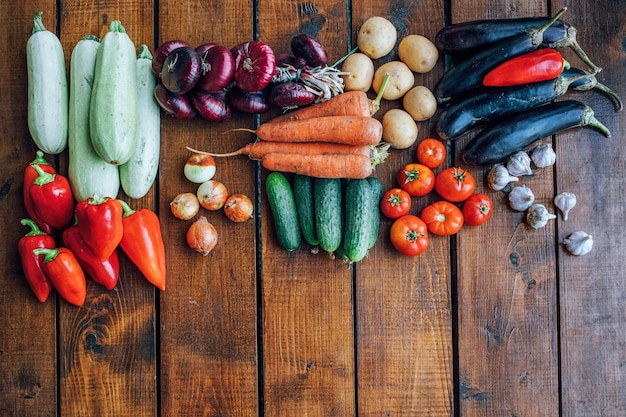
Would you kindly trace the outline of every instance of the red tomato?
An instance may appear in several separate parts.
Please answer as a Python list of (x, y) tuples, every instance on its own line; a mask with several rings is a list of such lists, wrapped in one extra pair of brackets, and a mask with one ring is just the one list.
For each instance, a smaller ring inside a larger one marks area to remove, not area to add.
[(477, 226), (482, 224), (488, 220), (491, 215), (493, 206), (491, 198), (485, 194), (479, 193), (475, 193), (468, 198), (464, 203), (463, 208), (463, 214), (466, 223), (473, 226)]
[(390, 230), (390, 236), (391, 242), (395, 249), (402, 254), (408, 256), (415, 256), (421, 254), (427, 249), (429, 242), (428, 232), (426, 224), (418, 217), (414, 215), (404, 215), (394, 221)]
[(438, 201), (425, 207), (421, 214), (421, 218), (426, 224), (431, 233), (442, 236), (447, 236), (455, 234), (462, 228), (464, 221), (463, 212), (455, 205), (448, 201)]
[(434, 138), (425, 138), (418, 144), (416, 152), (418, 161), (422, 164), (432, 169), (434, 169), (440, 166), (446, 158), (447, 154), (447, 150), (445, 145), (441, 141)]
[(381, 199), (380, 204), (381, 212), (387, 217), (391, 219), (396, 219), (408, 213), (411, 207), (411, 197), (409, 193), (399, 188), (392, 188), (385, 193)]
[(440, 196), (451, 202), (460, 202), (466, 200), (475, 191), (475, 180), (470, 172), (459, 167), (451, 167), (445, 169), (438, 174), (435, 179), (435, 189)]
[(406, 191), (413, 196), (422, 196), (426, 195), (432, 191), (435, 185), (435, 176), (432, 170), (423, 164), (413, 163), (409, 163), (403, 167), (403, 168), (398, 174), (398, 184), (400, 188)]

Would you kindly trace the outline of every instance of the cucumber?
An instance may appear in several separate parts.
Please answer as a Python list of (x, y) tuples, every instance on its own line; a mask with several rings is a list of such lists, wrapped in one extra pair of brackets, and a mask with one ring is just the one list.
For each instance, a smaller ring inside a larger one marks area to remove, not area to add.
[(375, 245), (378, 238), (379, 231), (380, 225), (380, 201), (382, 197), (383, 191), (382, 184), (378, 178), (374, 177), (368, 177), (367, 179), (371, 188), (371, 196), (373, 204), (371, 206), (371, 210), (372, 212), (369, 218), (370, 220), (370, 237), (368, 247), (369, 250)]
[(97, 54), (93, 88), (90, 106), (90, 127), (92, 143), (95, 150), (102, 159), (114, 165), (120, 165), (127, 162), (131, 157), (135, 149), (137, 134), (137, 60), (135, 46), (128, 36), (120, 21), (115, 20), (110, 23), (109, 30), (103, 38)]
[(67, 147), (68, 139), (68, 86), (63, 48), (58, 37), (46, 29), (42, 22), (42, 12), (36, 12), (34, 16), (34, 25), (32, 33), (27, 42), (26, 49), (27, 61), (28, 95), (28, 126), (31, 137), (39, 149), (48, 154), (59, 154)]
[(68, 177), (74, 197), (77, 202), (95, 196), (116, 198), (120, 187), (119, 168), (108, 163), (98, 156), (92, 146), (89, 127), (89, 111), (96, 56), (100, 43), (97, 37), (88, 35), (77, 43), (71, 55), (70, 70), (70, 85), (68, 131), (68, 148), (69, 152), (68, 167)]
[(313, 184), (315, 219), (316, 229), (319, 241), (320, 247), (327, 252), (331, 253), (337, 250), (341, 244), (343, 231), (342, 210), (342, 190), (341, 179), (337, 178), (315, 178)]
[(286, 177), (281, 172), (271, 172), (266, 179), (265, 187), (268, 200), (273, 215), (276, 234), (279, 245), (284, 249), (288, 251), (292, 251), (298, 248), (301, 242), (301, 234), (296, 206), (292, 188)]
[(296, 174), (294, 176), (293, 187), (294, 195), (298, 216), (301, 231), (303, 237), (308, 244), (315, 246), (319, 244), (315, 223), (315, 215), (313, 193), (313, 178), (309, 176)]
[(146, 45), (142, 43), (137, 60), (137, 88), (138, 96), (137, 123), (137, 139), (134, 152), (129, 161), (119, 166), (120, 180), (123, 191), (131, 198), (137, 199), (146, 195), (155, 181), (159, 166), (160, 148), (160, 108), (154, 97), (154, 90), (156, 86), (156, 79), (152, 72), (152, 55)]
[(345, 190), (345, 227), (343, 235), (342, 248), (341, 252), (350, 262), (357, 262), (363, 259), (367, 254), (371, 238), (371, 219), (373, 215), (372, 207), (373, 203), (372, 197), (373, 197), (371, 186), (367, 179), (355, 179), (348, 183)]

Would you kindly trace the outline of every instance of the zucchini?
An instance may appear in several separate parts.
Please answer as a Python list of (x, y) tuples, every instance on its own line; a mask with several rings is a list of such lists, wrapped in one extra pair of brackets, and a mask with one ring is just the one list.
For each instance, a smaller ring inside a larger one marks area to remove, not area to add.
[(46, 29), (42, 22), (42, 12), (36, 12), (34, 16), (34, 25), (32, 33), (27, 42), (26, 48), (27, 60), (28, 94), (28, 126), (31, 137), (39, 149), (48, 154), (59, 154), (67, 147), (68, 137), (68, 86), (63, 48), (58, 37)]
[(137, 199), (146, 195), (155, 181), (159, 166), (160, 148), (160, 107), (154, 98), (154, 90), (156, 86), (156, 79), (152, 72), (152, 55), (146, 45), (142, 43), (137, 60), (137, 91), (138, 95), (137, 124), (137, 140), (133, 154), (129, 161), (119, 166), (120, 180), (123, 191), (130, 197)]
[(350, 262), (358, 262), (366, 256), (368, 251), (371, 238), (371, 219), (373, 215), (372, 207), (373, 203), (372, 197), (373, 197), (371, 186), (367, 179), (356, 179), (348, 182), (345, 191), (345, 229), (343, 235), (342, 248), (341, 252)]
[(109, 30), (103, 38), (97, 54), (93, 88), (90, 106), (90, 127), (92, 143), (96, 152), (106, 161), (114, 165), (120, 165), (129, 161), (135, 149), (137, 134), (137, 60), (135, 46), (128, 36), (120, 21), (115, 20), (110, 23)]
[(303, 237), (308, 244), (315, 246), (319, 244), (315, 223), (315, 217), (313, 191), (313, 178), (305, 175), (295, 174), (293, 182), (293, 189), (300, 227)]
[(368, 177), (367, 179), (371, 188), (372, 200), (373, 203), (371, 207), (372, 213), (370, 217), (370, 238), (368, 246), (368, 249), (371, 249), (375, 244), (378, 239), (378, 235), (380, 226), (380, 201), (382, 197), (383, 191), (382, 184), (380, 180), (376, 177)]
[(68, 165), (68, 178), (76, 201), (82, 201), (95, 195), (106, 197), (116, 198), (120, 187), (120, 181), (118, 167), (110, 164), (99, 157), (92, 146), (89, 127), (89, 111), (96, 57), (100, 42), (96, 36), (88, 35), (77, 43), (71, 55), (70, 68), (70, 85), (68, 131), (68, 148), (69, 152)]
[(315, 178), (313, 184), (315, 219), (316, 229), (320, 245), (322, 249), (330, 253), (336, 251), (341, 245), (343, 231), (342, 210), (342, 188), (341, 179), (337, 178)]
[(609, 129), (596, 119), (592, 108), (578, 101), (572, 100), (563, 100), (537, 107), (527, 111), (518, 113), (502, 120), (495, 122), (475, 136), (467, 145), (462, 156), (464, 161), (470, 165), (486, 166), (502, 161), (512, 154), (525, 148), (540, 139), (574, 127), (591, 126), (598, 129), (607, 137), (611, 135)]
[(292, 251), (298, 248), (301, 242), (301, 234), (295, 201), (292, 188), (286, 177), (281, 172), (271, 172), (266, 179), (265, 187), (268, 200), (273, 215), (276, 234), (279, 245), (284, 249), (288, 251)]

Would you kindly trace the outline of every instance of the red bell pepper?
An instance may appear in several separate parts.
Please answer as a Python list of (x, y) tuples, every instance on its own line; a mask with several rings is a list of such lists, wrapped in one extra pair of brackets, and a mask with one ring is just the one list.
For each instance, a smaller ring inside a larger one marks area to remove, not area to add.
[(103, 262), (109, 259), (112, 254), (119, 245), (123, 234), (123, 226), (122, 222), (123, 210), (118, 200), (108, 197), (102, 197), (94, 196), (78, 203), (76, 207), (76, 216), (78, 224), (78, 229), (83, 239), (91, 249), (94, 255)]
[(62, 236), (63, 243), (76, 257), (84, 272), (95, 282), (105, 287), (106, 289), (111, 290), (116, 286), (119, 278), (119, 259), (117, 250), (115, 250), (107, 260), (103, 261), (96, 257), (81, 235), (77, 225), (73, 225), (63, 231)]
[(490, 71), (483, 79), (483, 85), (497, 87), (519, 85), (555, 79), (560, 75), (564, 69), (568, 68), (569, 64), (556, 49), (546, 48), (536, 50), (510, 59), (499, 65)]
[(73, 218), (75, 205), (73, 196), (68, 179), (63, 175), (56, 173), (48, 173), (43, 170), (40, 165), (34, 163), (33, 167), (36, 171), (38, 175), (28, 189), (31, 201), (36, 214), (45, 222), (55, 229), (61, 230), (70, 224)]
[(38, 175), (37, 171), (33, 167), (33, 165), (39, 165), (43, 171), (52, 174), (56, 173), (54, 167), (48, 163), (48, 162), (44, 157), (44, 153), (39, 149), (36, 154), (36, 158), (28, 164), (24, 171), (23, 194), (24, 205), (30, 219), (32, 219), (42, 231), (48, 234), (52, 233), (52, 227), (39, 218), (39, 217), (35, 212), (32, 201), (31, 201), (29, 189)]
[(37, 255), (44, 255), (43, 271), (50, 280), (59, 294), (67, 301), (72, 304), (78, 306), (82, 306), (86, 298), (86, 280), (84, 272), (74, 254), (68, 249), (64, 247), (59, 247), (51, 249), (43, 248), (34, 249), (33, 253)]
[(22, 219), (20, 224), (31, 227), (30, 231), (20, 238), (18, 245), (18, 250), (21, 260), (22, 267), (24, 271), (26, 280), (37, 299), (41, 302), (45, 302), (48, 298), (52, 290), (53, 286), (51, 282), (45, 274), (43, 270), (43, 265), (44, 259), (43, 255), (35, 255), (32, 250), (39, 248), (45, 248), (50, 249), (55, 248), (56, 244), (53, 238), (38, 227), (36, 223), (31, 219)]
[(124, 211), (123, 220), (123, 235), (120, 245), (128, 257), (138, 268), (147, 280), (162, 291), (165, 290), (166, 278), (166, 269), (165, 250), (158, 216), (152, 211), (147, 209), (133, 210), (123, 200), (118, 200), (122, 206)]

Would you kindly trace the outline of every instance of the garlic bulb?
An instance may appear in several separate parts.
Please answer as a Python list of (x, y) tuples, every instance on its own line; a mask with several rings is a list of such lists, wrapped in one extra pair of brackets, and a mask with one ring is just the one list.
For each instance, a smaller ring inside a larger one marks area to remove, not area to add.
[(535, 166), (539, 168), (544, 168), (553, 165), (556, 161), (556, 154), (551, 145), (549, 144), (542, 144), (535, 147), (531, 152), (531, 159)]
[(510, 183), (513, 182), (520, 181), (517, 177), (510, 175), (510, 174), (505, 166), (501, 164), (495, 164), (488, 173), (487, 178), (487, 183), (490, 188), (496, 191), (500, 191)]
[(533, 203), (535, 198), (534, 194), (530, 188), (525, 185), (520, 186), (515, 186), (511, 191), (508, 196), (509, 202), (510, 207), (514, 210), (519, 211), (524, 211), (530, 207)]
[(584, 255), (590, 252), (592, 248), (593, 244), (592, 236), (583, 231), (577, 231), (572, 233), (566, 238), (562, 242), (563, 246), (573, 255), (580, 256)]
[(527, 213), (526, 218), (528, 225), (535, 229), (541, 228), (545, 226), (549, 220), (556, 218), (556, 215), (549, 213), (547, 209), (544, 205), (540, 204), (532, 204), (528, 209)]
[(561, 211), (564, 222), (568, 219), (568, 214), (571, 209), (576, 205), (576, 197), (573, 193), (569, 192), (563, 192), (554, 197), (554, 205)]
[(518, 176), (528, 175), (532, 174), (531, 163), (531, 159), (529, 155), (524, 151), (518, 151), (509, 157), (506, 167), (508, 171), (511, 175)]

